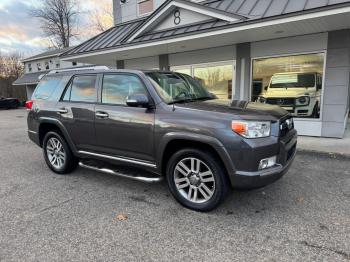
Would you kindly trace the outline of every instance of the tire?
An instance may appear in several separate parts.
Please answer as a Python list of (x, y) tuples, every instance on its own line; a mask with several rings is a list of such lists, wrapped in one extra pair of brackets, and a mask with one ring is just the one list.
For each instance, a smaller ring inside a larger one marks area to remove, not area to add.
[(319, 118), (318, 105), (318, 103), (316, 103), (313, 109), (312, 113), (310, 117), (313, 118)]
[[(176, 200), (182, 205), (190, 209), (203, 212), (210, 211), (219, 206), (224, 200), (230, 186), (226, 173), (220, 161), (209, 151), (204, 151), (192, 148), (187, 148), (176, 152), (168, 161), (166, 172), (166, 176), (169, 189)], [(197, 165), (198, 161), (200, 162), (199, 167), (200, 165), (199, 171)], [(184, 164), (188, 169), (183, 168)]]
[[(43, 142), (43, 152), (45, 161), (49, 168), (54, 172), (61, 175), (67, 174), (71, 172), (76, 168), (78, 164), (78, 160), (73, 154), (69, 146), (65, 140), (62, 135), (55, 131), (49, 131), (45, 136)], [(56, 162), (55, 159), (53, 156), (56, 157)], [(61, 150), (57, 149), (60, 148)]]

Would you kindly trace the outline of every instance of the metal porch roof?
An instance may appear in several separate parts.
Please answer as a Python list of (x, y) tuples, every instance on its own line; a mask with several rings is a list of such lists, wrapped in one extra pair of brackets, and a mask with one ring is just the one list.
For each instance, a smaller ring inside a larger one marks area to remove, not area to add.
[(207, 31), (226, 26), (240, 25), (251, 22), (257, 22), (269, 18), (273, 18), (285, 15), (296, 15), (305, 12), (317, 11), (332, 8), (339, 4), (350, 5), (350, 0), (209, 0), (199, 3), (209, 7), (230, 13), (246, 17), (247, 19), (231, 23), (226, 21), (214, 19), (213, 20), (184, 26), (162, 31), (146, 33), (128, 43), (127, 40), (135, 29), (139, 28), (148, 18), (140, 19), (117, 25), (114, 27), (91, 39), (61, 55), (64, 57), (74, 56), (91, 52), (117, 48), (123, 46), (138, 43), (152, 41), (159, 39), (171, 38), (192, 33), (199, 31)]

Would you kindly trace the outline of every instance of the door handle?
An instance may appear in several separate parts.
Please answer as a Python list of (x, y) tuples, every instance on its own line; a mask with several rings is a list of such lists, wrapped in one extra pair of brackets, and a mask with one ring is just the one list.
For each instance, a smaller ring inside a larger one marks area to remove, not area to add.
[(69, 112), (68, 111), (66, 108), (61, 108), (57, 110), (57, 113), (61, 114), (65, 114)]
[(108, 118), (109, 116), (109, 114), (105, 112), (98, 111), (95, 113), (96, 117), (101, 118)]

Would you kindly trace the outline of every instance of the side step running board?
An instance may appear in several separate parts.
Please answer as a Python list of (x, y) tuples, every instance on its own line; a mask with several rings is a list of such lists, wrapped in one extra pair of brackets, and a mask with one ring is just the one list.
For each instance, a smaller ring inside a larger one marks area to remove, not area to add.
[(159, 182), (163, 180), (162, 176), (155, 175), (148, 173), (147, 172), (147, 176), (141, 176), (139, 175), (134, 171), (129, 174), (126, 174), (130, 172), (123, 172), (123, 173), (118, 170), (115, 170), (109, 167), (106, 167), (96, 164), (96, 162), (88, 163), (83, 162), (79, 162), (79, 166), (92, 170), (114, 175), (139, 181), (150, 183)]

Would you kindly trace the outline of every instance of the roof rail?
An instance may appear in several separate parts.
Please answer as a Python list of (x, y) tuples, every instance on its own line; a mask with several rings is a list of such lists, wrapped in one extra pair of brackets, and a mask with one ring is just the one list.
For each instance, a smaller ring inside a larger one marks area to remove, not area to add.
[(49, 75), (58, 73), (63, 72), (73, 71), (90, 70), (109, 70), (109, 67), (105, 66), (82, 66), (84, 67), (79, 67), (71, 68), (61, 69), (53, 70), (47, 73)]

